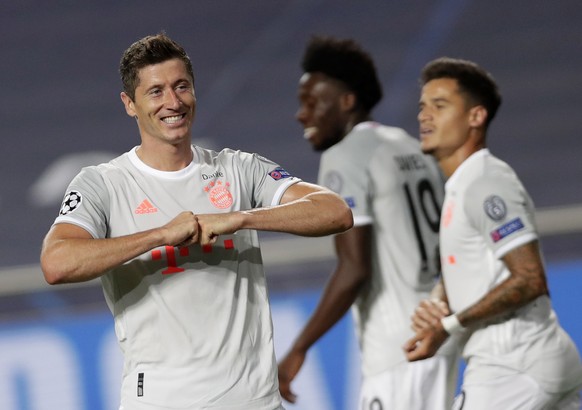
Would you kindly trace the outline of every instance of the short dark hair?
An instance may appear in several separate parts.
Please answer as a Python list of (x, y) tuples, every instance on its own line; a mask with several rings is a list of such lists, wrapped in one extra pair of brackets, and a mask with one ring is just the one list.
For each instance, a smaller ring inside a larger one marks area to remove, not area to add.
[(156, 35), (147, 36), (135, 42), (124, 52), (120, 62), (119, 70), (123, 86), (123, 90), (133, 101), (135, 98), (135, 91), (139, 83), (139, 70), (147, 66), (160, 63), (172, 59), (177, 58), (184, 62), (185, 66), (193, 81), (194, 77), (191, 61), (183, 47), (170, 38), (163, 32)]
[(341, 81), (355, 94), (362, 109), (368, 112), (382, 99), (382, 87), (378, 79), (375, 65), (372, 57), (353, 40), (349, 39), (339, 39), (327, 36), (313, 36), (306, 48), (301, 65), (303, 70), (308, 73), (320, 72), (330, 77)]
[(484, 106), (488, 113), (486, 123), (486, 128), (494, 118), (502, 100), (498, 87), (492, 75), (475, 63), (471, 61), (446, 57), (441, 57), (430, 62), (423, 68), (420, 81), (422, 86), (432, 80), (444, 78), (449, 78), (457, 81), (460, 91), (468, 96), (468, 100), (472, 103)]

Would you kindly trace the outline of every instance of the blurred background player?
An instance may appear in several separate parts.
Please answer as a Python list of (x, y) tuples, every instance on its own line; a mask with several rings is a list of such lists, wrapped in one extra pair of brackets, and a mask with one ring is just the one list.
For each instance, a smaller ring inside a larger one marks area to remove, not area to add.
[(419, 142), (401, 129), (382, 125), (372, 121), (371, 110), (383, 98), (373, 59), (353, 40), (314, 36), (307, 46), (302, 63), (304, 73), (299, 82), (299, 107), (296, 116), (304, 128), (304, 135), (316, 151), (322, 151), (318, 181), (342, 196), (350, 206), (354, 215), (354, 228), (334, 237), (338, 263), (327, 284), (315, 311), (287, 354), (279, 363), (280, 390), (286, 401), (295, 402), (296, 397), (290, 385), (302, 366), (309, 348), (325, 333), (342, 318), (352, 305), (361, 351), (363, 380), (360, 403), (361, 409), (449, 409), (452, 402), (456, 380), (457, 368), (455, 350), (422, 362), (408, 363), (402, 349), (403, 343), (413, 335), (409, 320), (420, 301), (428, 296), (439, 273), (437, 259), (439, 215), (443, 194), (443, 181), (435, 161), (421, 152)]
[(533, 202), (514, 171), (509, 165), (492, 155), (486, 147), (487, 129), (502, 102), (497, 85), (490, 74), (473, 62), (456, 59), (442, 58), (428, 63), (422, 71), (419, 120), (422, 150), (435, 156), (447, 179), (440, 232), (443, 278), (451, 314), (432, 301), (424, 301), (413, 321), (418, 334), (405, 345), (410, 360), (424, 359), (433, 355), (449, 335), (465, 333), (469, 338), (462, 353), (468, 364), (464, 373), (462, 392), (454, 407), (470, 410), (491, 409), (558, 409), (579, 410), (582, 367), (577, 349), (570, 338), (560, 326), (552, 309), (534, 216)]
[(198, 409), (265, 410), (282, 409), (277, 383), (270, 310), (256, 229), (314, 236), (338, 233), (352, 226), (352, 214), (342, 199), (328, 190), (302, 182), (274, 163), (257, 155), (226, 149), (216, 152), (191, 145), (191, 131), (196, 109), (192, 63), (183, 48), (164, 34), (144, 37), (129, 47), (122, 57), (120, 68), (124, 91), (120, 94), (127, 114), (136, 120), (142, 143), (109, 163), (83, 169), (70, 184), (60, 212), (43, 243), (41, 263), (46, 280), (52, 284), (85, 281), (101, 277), (106, 300), (114, 316), (116, 335), (125, 357), (120, 410)]

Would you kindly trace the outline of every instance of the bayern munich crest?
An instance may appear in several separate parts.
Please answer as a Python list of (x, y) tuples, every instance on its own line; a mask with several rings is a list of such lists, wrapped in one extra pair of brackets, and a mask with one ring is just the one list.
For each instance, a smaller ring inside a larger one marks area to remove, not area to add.
[(210, 201), (216, 208), (221, 209), (225, 209), (230, 207), (234, 203), (233, 197), (229, 189), (230, 184), (227, 181), (224, 185), (222, 181), (212, 182), (203, 189), (208, 193), (208, 197)]
[(59, 215), (63, 216), (68, 214), (74, 211), (81, 205), (82, 199), (81, 193), (77, 191), (69, 191), (65, 196), (63, 200)]

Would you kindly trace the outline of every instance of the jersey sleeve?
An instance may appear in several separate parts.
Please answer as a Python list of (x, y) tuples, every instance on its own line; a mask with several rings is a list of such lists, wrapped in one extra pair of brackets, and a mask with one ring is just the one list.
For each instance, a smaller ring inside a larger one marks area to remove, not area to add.
[(372, 211), (370, 201), (370, 179), (367, 173), (367, 167), (361, 165), (366, 163), (369, 159), (363, 162), (355, 160), (354, 158), (345, 158), (341, 153), (332, 151), (324, 152), (321, 158), (318, 180), (319, 184), (333, 191), (342, 197), (352, 211), (354, 219), (354, 226), (362, 226), (372, 223)]
[(526, 243), (533, 241), (538, 237), (535, 225), (531, 200), (519, 180), (502, 175), (478, 178), (467, 190), (465, 200), (465, 212), (473, 226), (482, 234), (487, 244), (493, 251), (496, 257), (500, 258), (510, 251)]
[(109, 193), (107, 189), (103, 178), (94, 166), (83, 169), (72, 181), (68, 187), (59, 212), (54, 224), (63, 223), (68, 223), (76, 225), (86, 230), (95, 238), (105, 238), (107, 235), (107, 224), (109, 212)]
[(268, 159), (257, 154), (238, 152), (238, 157), (241, 165), (240, 170), (243, 174), (243, 178), (244, 182), (247, 186), (247, 191), (251, 197), (251, 203), (253, 208), (278, 205), (283, 195), (287, 188), (296, 183), (301, 181), (301, 179), (293, 176), (278, 164)]

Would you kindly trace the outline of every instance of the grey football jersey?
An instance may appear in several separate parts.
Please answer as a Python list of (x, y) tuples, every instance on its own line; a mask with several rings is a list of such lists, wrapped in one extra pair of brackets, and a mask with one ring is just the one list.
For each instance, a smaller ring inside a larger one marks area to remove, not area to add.
[(413, 334), (410, 328), (410, 318), (420, 301), (427, 297), (434, 285), (438, 270), (438, 230), (440, 211), (443, 195), (443, 180), (436, 164), (432, 158), (422, 154), (418, 141), (399, 128), (389, 127), (372, 122), (365, 122), (357, 125), (344, 139), (327, 150), (322, 154), (319, 175), (319, 183), (340, 194), (349, 205), (353, 213), (355, 226), (369, 224), (373, 225), (372, 258), (373, 273), (370, 285), (360, 294), (353, 311), (362, 352), (363, 371), (365, 375), (377, 374), (395, 364), (406, 360), (402, 348), (403, 343)]
[[(272, 339), (272, 324), (257, 232), (250, 230), (242, 230), (232, 235), (223, 235), (213, 246), (163, 247), (152, 250), (104, 275), (102, 281), (105, 297), (115, 319), (115, 330), (125, 358), (122, 392), (122, 408), (185, 408), (274, 409), (280, 404)], [(226, 149), (218, 153), (193, 146), (194, 160), (187, 168), (176, 172), (163, 172), (148, 167), (137, 157), (135, 149), (105, 164), (84, 169), (70, 184), (56, 223), (71, 223), (83, 227), (96, 238), (108, 238), (131, 234), (164, 225), (185, 209), (196, 213), (222, 213), (278, 204), (285, 190), (298, 181), (278, 165), (260, 156)]]
[[(510, 251), (538, 238), (534, 217), (534, 205), (523, 185), (509, 165), (495, 157), (486, 149), (482, 149), (471, 156), (462, 163), (446, 183), (446, 192), (441, 223), (441, 246), (443, 275), (450, 307), (453, 312), (459, 312), (474, 304), (493, 288), (509, 277), (510, 273), (501, 258)], [(555, 392), (568, 390), (582, 381), (582, 367), (574, 344), (558, 323), (549, 298), (542, 296), (511, 314), (474, 331), (465, 346), (463, 354), (470, 364), (472, 380), (486, 380), (504, 369), (526, 373), (532, 376), (548, 391)]]

